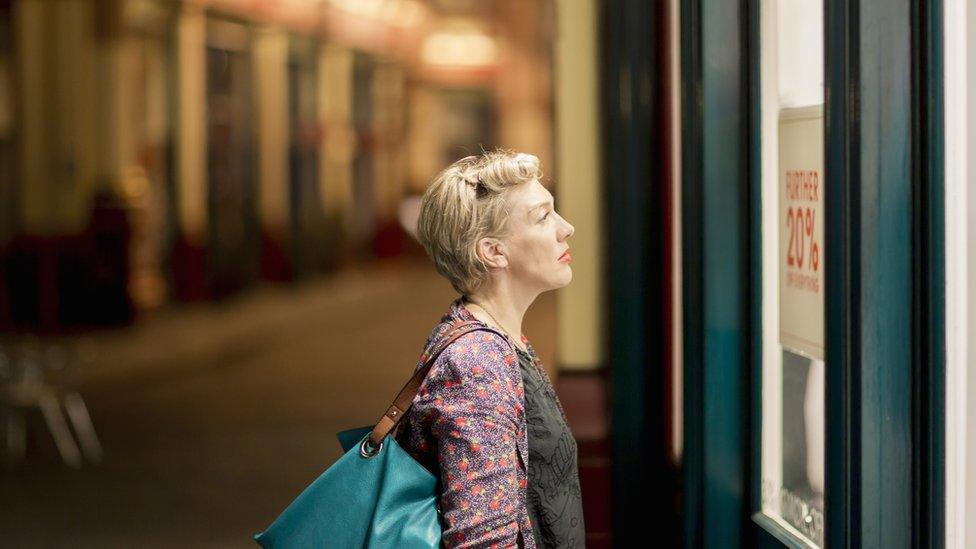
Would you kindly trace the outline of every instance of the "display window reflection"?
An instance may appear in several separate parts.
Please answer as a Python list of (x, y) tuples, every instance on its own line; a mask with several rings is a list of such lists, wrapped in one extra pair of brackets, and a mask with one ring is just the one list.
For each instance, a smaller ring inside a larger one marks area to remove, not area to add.
[[(769, 438), (779, 438), (780, 444), (779, 467), (764, 467), (762, 511), (783, 522), (815, 546), (822, 547), (824, 532), (824, 363), (784, 349), (781, 355), (782, 362), (781, 407), (778, 411), (782, 419), (779, 437), (771, 433)], [(778, 469), (779, 475), (769, 474)]]
[(826, 526), (824, 494), (825, 416), (824, 304), (826, 256), (824, 235), (823, 40), (823, 1), (767, 0), (761, 4), (762, 163), (761, 204), (762, 296), (761, 437), (761, 511), (800, 544), (822, 548)]

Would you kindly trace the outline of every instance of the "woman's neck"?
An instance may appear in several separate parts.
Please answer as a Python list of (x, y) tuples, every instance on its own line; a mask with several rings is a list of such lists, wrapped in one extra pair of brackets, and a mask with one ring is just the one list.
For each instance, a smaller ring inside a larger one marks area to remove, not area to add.
[(468, 309), (480, 320), (491, 325), (498, 325), (514, 339), (516, 344), (523, 348), (521, 340), (522, 330), (522, 322), (526, 311), (534, 300), (534, 295), (531, 299), (519, 297), (510, 292), (504, 292), (479, 291), (465, 297), (465, 302), (475, 306), (475, 310)]

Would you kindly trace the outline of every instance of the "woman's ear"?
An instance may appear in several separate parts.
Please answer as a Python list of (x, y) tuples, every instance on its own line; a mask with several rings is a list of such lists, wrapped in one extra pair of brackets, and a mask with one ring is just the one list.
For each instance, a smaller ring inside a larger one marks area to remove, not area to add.
[(507, 251), (503, 242), (497, 239), (487, 237), (479, 240), (476, 246), (476, 253), (479, 258), (489, 269), (500, 268), (504, 268), (508, 266)]

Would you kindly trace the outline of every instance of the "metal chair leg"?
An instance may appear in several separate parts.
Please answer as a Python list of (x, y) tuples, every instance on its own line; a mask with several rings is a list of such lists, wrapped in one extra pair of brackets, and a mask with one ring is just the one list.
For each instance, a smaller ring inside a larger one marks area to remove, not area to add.
[(93, 463), (100, 463), (102, 456), (102, 449), (85, 403), (80, 394), (76, 392), (71, 392), (64, 395), (63, 399), (65, 409), (77, 435), (84, 455)]
[(62, 460), (72, 468), (81, 468), (81, 457), (64, 417), (61, 412), (59, 403), (57, 398), (51, 394), (46, 394), (39, 399), (39, 405), (49, 429), (53, 437)]
[(9, 465), (20, 462), (24, 459), (26, 448), (26, 433), (24, 417), (21, 411), (12, 409), (8, 409), (6, 413), (6, 458)]

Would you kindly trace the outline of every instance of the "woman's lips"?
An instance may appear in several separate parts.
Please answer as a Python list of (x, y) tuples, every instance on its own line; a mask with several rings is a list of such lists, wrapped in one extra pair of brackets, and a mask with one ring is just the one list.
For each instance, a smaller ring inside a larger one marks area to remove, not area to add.
[(568, 250), (556, 261), (560, 262), (565, 263), (571, 262), (572, 258), (570, 252)]

